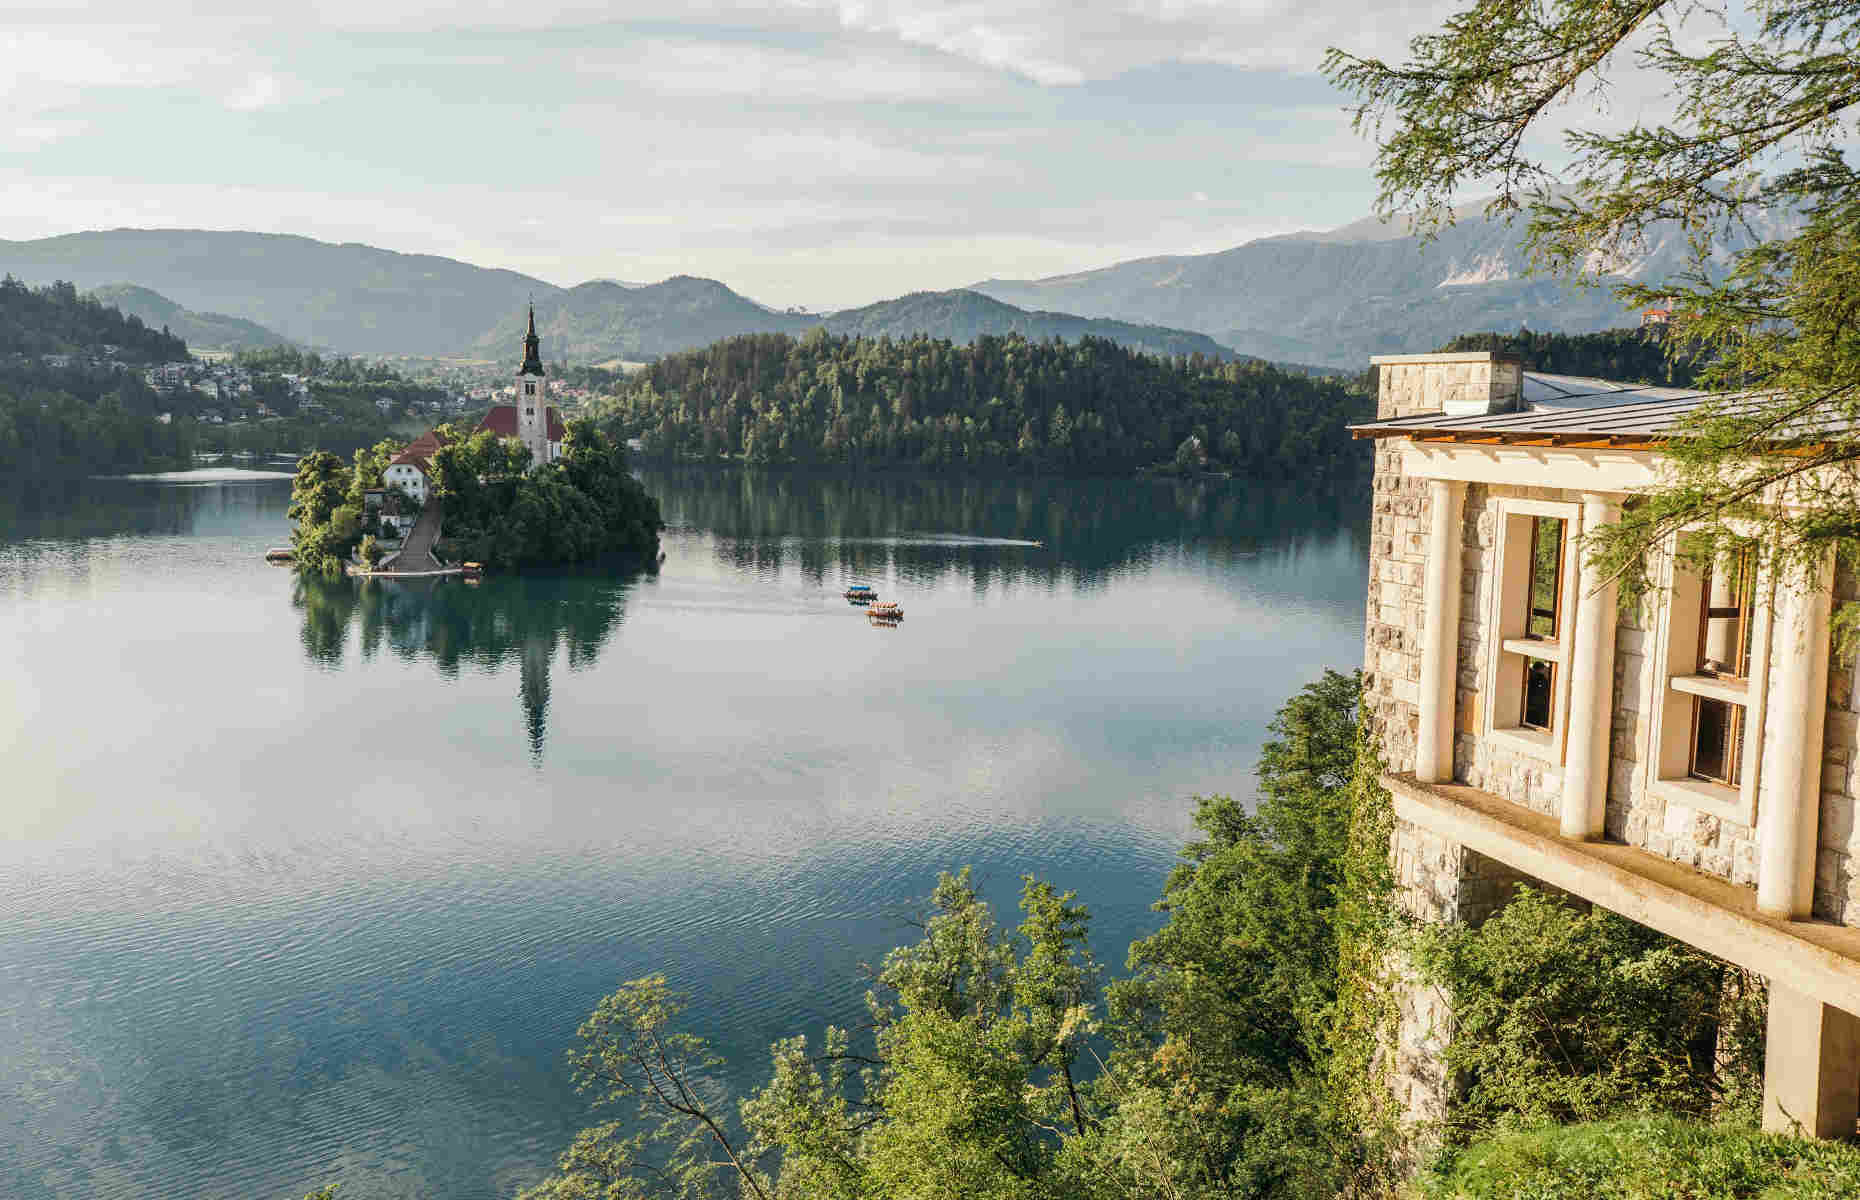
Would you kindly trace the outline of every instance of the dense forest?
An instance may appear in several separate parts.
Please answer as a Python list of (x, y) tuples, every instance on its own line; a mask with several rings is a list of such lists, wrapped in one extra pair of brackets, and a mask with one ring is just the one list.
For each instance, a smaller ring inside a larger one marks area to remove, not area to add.
[(136, 316), (129, 316), (92, 298), (80, 295), (71, 283), (61, 282), (34, 289), (8, 275), (0, 279), (0, 355), (49, 355), (93, 352), (112, 346), (116, 360), (139, 365), (186, 360), (189, 352), (184, 341), (165, 330), (150, 329)]
[(874, 339), (813, 332), (799, 339), (777, 334), (736, 336), (700, 350), (666, 356), (620, 384), (593, 409), (604, 427), (622, 436), (642, 438), (647, 456), (682, 460), (870, 466), (911, 464), (930, 468), (1109, 474), (1156, 466), (1187, 471), (1226, 469), (1257, 477), (1315, 479), (1363, 474), (1368, 461), (1344, 427), (1371, 414), (1373, 405), (1361, 390), (1337, 379), (1315, 379), (1258, 362), (1221, 361), (1199, 356), (1156, 358), (1092, 336), (1072, 343), (984, 335), (968, 346), (934, 338)]
[(189, 427), (158, 421), (159, 398), (137, 374), (106, 363), (53, 363), (45, 356), (101, 354), (106, 346), (117, 363), (151, 363), (187, 359), (185, 342), (77, 293), (69, 283), (31, 289), (8, 276), (0, 282), (0, 473), (25, 475), (74, 471), (104, 471), (180, 465), (190, 461), (193, 433)]
[(1462, 334), (1440, 348), (1441, 352), (1491, 351), (1519, 358), (1528, 371), (1683, 387), (1693, 386), (1706, 365), (1700, 358), (1683, 352), (1673, 355), (1663, 334), (1659, 329), (1623, 328), (1585, 334), (1544, 333), (1521, 329), (1513, 334), (1485, 333)]

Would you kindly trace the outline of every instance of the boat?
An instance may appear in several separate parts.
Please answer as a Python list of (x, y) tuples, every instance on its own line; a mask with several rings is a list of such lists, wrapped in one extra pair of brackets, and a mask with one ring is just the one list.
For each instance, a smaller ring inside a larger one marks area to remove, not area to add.
[(901, 606), (894, 602), (875, 603), (867, 610), (869, 617), (875, 620), (890, 622), (901, 621), (904, 615)]
[(289, 547), (271, 547), (265, 553), (265, 560), (274, 565), (291, 565), (294, 561), (294, 551)]
[(878, 594), (870, 585), (862, 584), (852, 584), (843, 594), (846, 599), (856, 602), (871, 602), (877, 599)]
[(461, 564), (462, 575), (467, 579), (476, 579), (482, 577), (483, 567), (480, 562), (466, 561)]

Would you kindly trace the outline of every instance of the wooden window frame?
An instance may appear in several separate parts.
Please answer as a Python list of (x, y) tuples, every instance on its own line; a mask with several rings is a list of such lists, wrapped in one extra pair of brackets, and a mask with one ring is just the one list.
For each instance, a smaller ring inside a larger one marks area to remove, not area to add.
[[(1754, 562), (1748, 594), (1749, 614), (1739, 634), (1749, 661), (1744, 676), (1703, 671), (1704, 644), (1710, 612), (1708, 576), (1685, 565), (1679, 542), (1690, 530), (1669, 535), (1659, 550), (1652, 609), (1655, 637), (1651, 658), (1657, 669), (1658, 690), (1653, 703), (1652, 768), (1649, 791), (1659, 797), (1754, 830), (1761, 777), (1762, 747), (1769, 674), (1773, 583), (1766, 565)], [(1696, 769), (1699, 701), (1712, 699), (1741, 709), (1740, 760), (1735, 766), (1736, 786), (1721, 778), (1700, 777)]]
[[(1573, 580), (1578, 579), (1581, 503), (1507, 498), (1495, 501), (1496, 529), (1491, 584), (1486, 601), (1487, 656), (1484, 731), (1489, 740), (1553, 765), (1564, 762), (1567, 739), (1569, 692), (1567, 666), (1571, 658), (1574, 623), (1565, 610)], [(1529, 637), (1530, 585), (1538, 518), (1555, 518), (1564, 522), (1558, 578), (1556, 637)], [(1526, 667), (1532, 658), (1552, 665), (1551, 723), (1546, 730), (1522, 722)]]

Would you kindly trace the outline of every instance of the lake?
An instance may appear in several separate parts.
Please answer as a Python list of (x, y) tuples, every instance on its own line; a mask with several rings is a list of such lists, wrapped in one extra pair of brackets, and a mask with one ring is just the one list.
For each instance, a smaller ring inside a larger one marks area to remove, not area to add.
[[(261, 557), (288, 536), (288, 480), (206, 475), (0, 488), (0, 827), (0, 1195), (287, 1198), (340, 1179), (345, 1199), (508, 1196), (540, 1176), (590, 1112), (572, 1090), (563, 1057), (580, 1019), (619, 982), (661, 969), (694, 997), (688, 1024), (722, 1048), (739, 1089), (762, 1079), (771, 1040), (860, 1015), (867, 965), (904, 940), (939, 870), (969, 864), (1006, 919), (1024, 872), (1076, 890), (1094, 912), (1094, 946), (1112, 970), (1160, 918), (1149, 909), (1188, 830), (1193, 794), (1251, 794), (1251, 770), (1275, 708), (1322, 669), (1361, 663), (1368, 495), (1256, 489), (1243, 482), (945, 480), (646, 470), (668, 518), (663, 564), (419, 583), (300, 580)], [(839, 594), (860, 580), (906, 608), (899, 628), (875, 628)]]

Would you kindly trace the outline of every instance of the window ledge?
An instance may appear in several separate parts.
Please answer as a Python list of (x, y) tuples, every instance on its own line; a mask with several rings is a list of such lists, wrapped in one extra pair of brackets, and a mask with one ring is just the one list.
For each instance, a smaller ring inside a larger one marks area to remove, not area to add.
[(1754, 794), (1747, 801), (1739, 789), (1688, 777), (1655, 779), (1648, 790), (1665, 801), (1678, 803), (1749, 828), (1754, 828)]
[(1543, 759), (1552, 764), (1560, 764), (1561, 760), (1557, 748), (1557, 741), (1553, 732), (1536, 730), (1524, 727), (1495, 727), (1489, 731), (1490, 739), (1508, 749)]
[(1509, 638), (1502, 641), (1502, 648), (1507, 652), (1523, 656), (1563, 664), (1563, 647), (1561, 642), (1547, 639), (1519, 638)]
[(1672, 676), (1669, 683), (1674, 690), (1705, 698), (1718, 700), (1748, 707), (1749, 699), (1747, 682), (1740, 680), (1735, 682), (1705, 675)]

